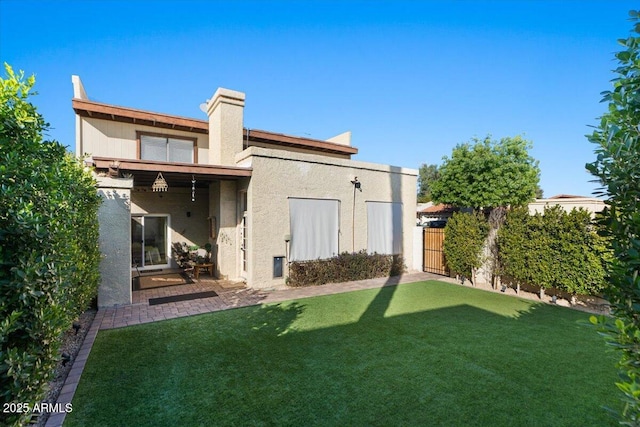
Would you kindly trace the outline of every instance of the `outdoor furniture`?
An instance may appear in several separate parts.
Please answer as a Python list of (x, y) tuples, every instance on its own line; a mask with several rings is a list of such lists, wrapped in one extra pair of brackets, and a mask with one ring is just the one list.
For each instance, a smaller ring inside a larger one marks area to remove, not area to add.
[(212, 278), (213, 276), (213, 263), (203, 263), (201, 264), (195, 264), (193, 268), (194, 268), (194, 274), (196, 281), (199, 277), (200, 271), (203, 270), (207, 271)]

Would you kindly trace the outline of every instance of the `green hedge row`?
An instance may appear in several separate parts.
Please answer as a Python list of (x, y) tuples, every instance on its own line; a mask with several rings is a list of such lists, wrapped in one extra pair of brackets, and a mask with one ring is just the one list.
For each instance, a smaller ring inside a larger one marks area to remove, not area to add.
[(365, 250), (354, 253), (345, 252), (330, 259), (299, 262), (291, 262), (289, 266), (289, 276), (287, 280), (287, 285), (297, 287), (301, 286), (320, 285), (327, 283), (333, 283), (399, 275), (406, 270), (403, 257), (399, 255), (393, 255), (367, 254)]
[[(98, 241), (97, 213), (100, 202), (93, 179), (88, 171), (57, 142), (42, 141), (48, 125), (28, 100), (35, 78), (25, 79), (23, 73), (15, 74), (6, 63), (7, 79), (0, 79), (0, 267), (0, 403), (29, 403), (31, 407), (42, 398), (47, 384), (59, 359), (59, 344), (62, 333), (71, 327), (73, 320), (90, 305), (97, 292), (100, 256)], [(3, 411), (0, 415), (0, 425), (22, 425), (29, 421), (29, 413), (13, 414)]]
[(588, 211), (580, 209), (567, 212), (558, 206), (545, 208), (544, 214), (530, 215), (527, 208), (518, 208), (508, 211), (504, 222), (497, 231), (496, 251), (484, 251), (487, 242), (490, 226), (484, 215), (477, 213), (457, 213), (449, 220), (445, 228), (444, 253), (449, 268), (461, 276), (472, 279), (476, 270), (482, 265), (495, 266), (494, 274), (499, 275), (504, 284), (529, 285), (546, 289), (554, 288), (575, 295), (599, 295), (606, 286), (606, 265), (612, 258), (606, 239), (598, 235), (595, 224)]
[(504, 281), (510, 281), (517, 285), (526, 284), (538, 286), (543, 289), (555, 288), (570, 294), (599, 295), (606, 286), (606, 262), (612, 258), (605, 239), (597, 234), (596, 229), (589, 212), (581, 209), (567, 212), (558, 206), (545, 208), (544, 214), (530, 215), (525, 207), (508, 212), (505, 222), (498, 232), (498, 246), (500, 273)]
[(445, 237), (443, 244), (443, 249), (447, 264), (451, 270), (464, 277), (469, 279), (474, 282), (475, 271), (481, 266), (484, 261), (482, 257), (482, 250), (488, 235), (489, 229), (489, 224), (482, 214), (478, 213), (455, 213), (449, 221), (448, 220), (444, 231)]

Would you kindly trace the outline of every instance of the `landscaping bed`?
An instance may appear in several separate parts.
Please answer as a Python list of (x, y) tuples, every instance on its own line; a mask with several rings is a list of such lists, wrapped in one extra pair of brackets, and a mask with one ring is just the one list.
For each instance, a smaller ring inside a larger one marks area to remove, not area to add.
[[(57, 364), (54, 375), (54, 379), (49, 383), (48, 390), (46, 395), (42, 402), (45, 403), (55, 404), (66, 379), (72, 367), (76, 357), (82, 345), (96, 314), (96, 309), (90, 309), (81, 314), (75, 323), (79, 326), (77, 334), (73, 327), (63, 333), (60, 351), (60, 355), (64, 354), (69, 355), (70, 359), (66, 362), (62, 360)], [(33, 417), (32, 424), (39, 427), (44, 427), (50, 414), (48, 413), (43, 413)]]

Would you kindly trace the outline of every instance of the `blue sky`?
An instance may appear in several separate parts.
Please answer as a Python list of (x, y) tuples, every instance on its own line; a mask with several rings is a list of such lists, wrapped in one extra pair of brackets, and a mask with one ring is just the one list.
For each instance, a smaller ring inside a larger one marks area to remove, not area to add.
[(531, 154), (540, 161), (542, 187), (546, 197), (560, 193), (590, 195), (596, 186), (583, 166), (594, 159), (593, 147), (585, 137), (605, 109), (599, 93), (610, 88), (618, 39), (629, 36), (628, 10), (639, 7), (636, 1), (398, 1), (250, 2), (178, 1), (48, 1), (0, 0), (0, 60), (36, 76), (39, 95), (32, 99), (51, 126), (50, 137), (74, 149), (75, 134), (71, 74), (80, 74), (89, 97), (95, 101), (189, 117), (207, 118), (197, 107), (221, 87), (246, 92), (245, 127), (323, 139), (351, 130), (353, 145), (359, 148), (358, 160), (417, 168), (423, 163), (439, 163), (459, 143), (490, 134), (495, 138), (522, 135), (534, 143)]

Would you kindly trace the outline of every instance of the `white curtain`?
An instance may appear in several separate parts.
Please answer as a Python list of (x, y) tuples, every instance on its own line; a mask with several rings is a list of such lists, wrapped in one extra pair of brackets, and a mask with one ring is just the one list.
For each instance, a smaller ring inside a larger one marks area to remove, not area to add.
[(193, 163), (193, 159), (194, 145), (192, 141), (187, 141), (178, 139), (168, 138), (168, 161), (172, 162)]
[(141, 151), (140, 155), (141, 159), (147, 160), (158, 161), (166, 161), (166, 138), (143, 135), (141, 138)]
[(289, 198), (290, 227), (291, 239), (289, 261), (300, 261), (330, 258), (338, 254), (339, 214), (339, 200)]
[(402, 203), (378, 202), (366, 202), (367, 208), (367, 250), (369, 253), (388, 254), (398, 254), (402, 253)]

